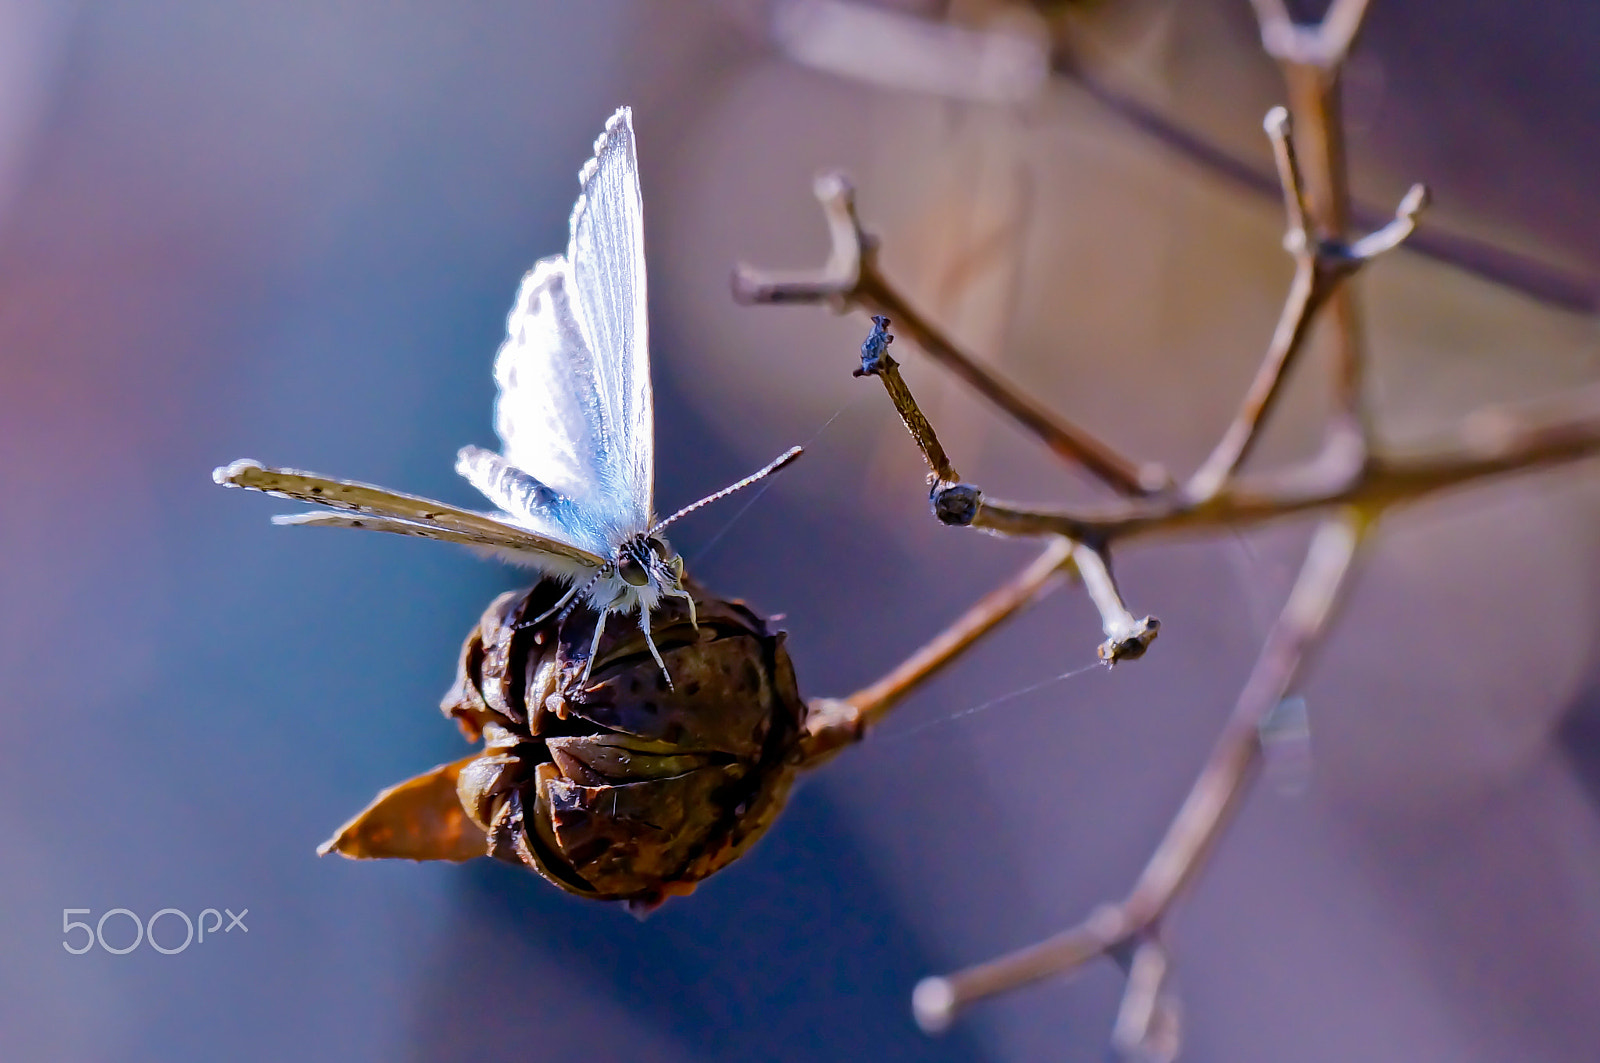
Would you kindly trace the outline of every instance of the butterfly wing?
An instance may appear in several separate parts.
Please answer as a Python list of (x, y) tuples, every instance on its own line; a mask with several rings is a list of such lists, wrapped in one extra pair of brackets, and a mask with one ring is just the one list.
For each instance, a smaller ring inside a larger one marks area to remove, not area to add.
[(591, 349), (597, 352), (602, 405), (610, 437), (612, 466), (622, 492), (618, 499), (639, 532), (650, 523), (653, 493), (653, 406), (650, 375), (642, 203), (631, 109), (624, 106), (612, 115), (595, 145), (595, 156), (580, 173), (581, 195), (574, 209), (567, 257), (576, 292), (580, 321)]
[(630, 113), (625, 107), (613, 115), (580, 176), (581, 193), (573, 214), (567, 255), (544, 259), (525, 277), (508, 321), (508, 335), (496, 358), (496, 425), (505, 461), (551, 491), (520, 490), (508, 505), (505, 473), (481, 453), (463, 457), (457, 469), (500, 506), (541, 530), (557, 530), (594, 552), (609, 556), (618, 544), (649, 525), (652, 493), (653, 421), (648, 358), (640, 195)]
[(449, 504), (357, 482), (324, 477), (295, 470), (265, 467), (255, 461), (241, 460), (214, 471), (213, 479), (218, 484), (255, 490), (279, 497), (323, 505), (343, 512), (339, 514), (299, 514), (277, 520), (281, 523), (366, 529), (438, 539), (499, 551), (558, 575), (571, 575), (576, 568), (593, 569), (604, 564), (601, 557), (563, 540), (539, 534), (495, 516), (460, 509)]

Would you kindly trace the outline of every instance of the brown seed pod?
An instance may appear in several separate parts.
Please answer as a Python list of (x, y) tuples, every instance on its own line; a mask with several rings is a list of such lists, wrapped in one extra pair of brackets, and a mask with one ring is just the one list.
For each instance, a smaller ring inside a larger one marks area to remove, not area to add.
[(691, 892), (697, 882), (743, 854), (781, 811), (799, 767), (806, 714), (782, 639), (743, 604), (718, 598), (686, 578), (684, 585), (694, 596), (698, 628), (682, 600), (666, 598), (651, 614), (653, 635), (671, 676), (671, 685), (653, 660), (634, 618), (610, 617), (586, 685), (578, 688), (594, 632), (595, 615), (586, 608), (524, 628), (554, 604), (563, 588), (550, 581), (496, 598), (465, 642), (456, 684), (440, 706), (483, 750), (386, 791), (322, 848), (352, 856), (458, 860), (485, 854), (529, 867), (566, 890), (593, 898), (628, 901), (635, 910), (649, 910), (670, 894)]

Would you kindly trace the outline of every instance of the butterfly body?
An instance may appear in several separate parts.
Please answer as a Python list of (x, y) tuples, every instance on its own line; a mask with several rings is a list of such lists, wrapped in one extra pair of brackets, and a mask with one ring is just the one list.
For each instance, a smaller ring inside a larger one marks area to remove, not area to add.
[(650, 375), (641, 192), (630, 108), (622, 107), (609, 118), (583, 170), (566, 253), (541, 259), (523, 279), (493, 368), (498, 391), (494, 417), (501, 452), (471, 445), (459, 451), (455, 469), (497, 508), (484, 514), (370, 485), (240, 461), (214, 471), (215, 482), (326, 506), (331, 509), (274, 518), (275, 523), (374, 530), (458, 543), (531, 568), (570, 586), (556, 608), (569, 609), (580, 599), (598, 616), (589, 665), (610, 614), (636, 614), (651, 653), (672, 682), (650, 633), (650, 614), (669, 596), (694, 601), (682, 585), (683, 563), (658, 532), (678, 517), (777, 470), (800, 454), (795, 447), (759, 473), (657, 522), (653, 513), (653, 408)]

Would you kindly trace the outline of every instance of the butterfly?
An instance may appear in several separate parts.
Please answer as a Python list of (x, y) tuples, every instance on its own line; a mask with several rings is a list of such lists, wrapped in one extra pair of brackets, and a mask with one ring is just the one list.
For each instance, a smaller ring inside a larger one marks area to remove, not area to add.
[(694, 621), (694, 599), (683, 585), (683, 562), (660, 533), (679, 518), (780, 470), (803, 452), (795, 447), (759, 471), (658, 521), (653, 516), (654, 435), (648, 340), (641, 194), (630, 107), (613, 113), (582, 170), (566, 253), (541, 259), (522, 281), (493, 370), (498, 389), (494, 419), (501, 453), (470, 445), (459, 450), (455, 469), (497, 508), (487, 514), (358, 482), (330, 478), (242, 459), (213, 472), (213, 481), (335, 509), (276, 516), (274, 524), (364, 529), (465, 544), (571, 585), (557, 603), (531, 625), (571, 611), (581, 599), (598, 617), (580, 687), (586, 684), (608, 615), (636, 613), (648, 647), (670, 686), (671, 677), (651, 635), (650, 616), (667, 597), (684, 599)]

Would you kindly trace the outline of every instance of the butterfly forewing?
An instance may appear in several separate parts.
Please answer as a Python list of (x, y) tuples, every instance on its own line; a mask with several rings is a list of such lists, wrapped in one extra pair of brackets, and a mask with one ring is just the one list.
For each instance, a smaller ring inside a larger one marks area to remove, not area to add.
[[(512, 510), (543, 524), (564, 525), (572, 538), (594, 548), (596, 532), (604, 540), (605, 554), (648, 525), (651, 510), (653, 424), (648, 357), (640, 194), (629, 109), (614, 113), (580, 176), (581, 192), (573, 213), (567, 255), (543, 259), (525, 278), (508, 321), (508, 335), (496, 358), (496, 426), (506, 460), (576, 505)], [(506, 504), (487, 484), (484, 462), (458, 469), (500, 506)]]
[(602, 415), (606, 432), (605, 444), (618, 504), (638, 532), (649, 526), (653, 488), (653, 411), (649, 362), (642, 205), (631, 110), (624, 106), (611, 117), (595, 147), (595, 156), (580, 174), (582, 192), (572, 215), (568, 260), (575, 291), (579, 323), (597, 360)]
[(544, 259), (525, 277), (508, 320), (508, 334), (496, 357), (496, 429), (503, 443), (503, 456), (474, 446), (462, 449), (456, 468), (503, 512), (490, 516), (368, 485), (243, 462), (216, 471), (217, 482), (315, 503), (360, 516), (297, 515), (285, 522), (311, 526), (360, 528), (439, 539), (498, 550), (566, 579), (604, 568), (629, 541), (649, 529), (652, 515), (653, 417), (648, 352), (641, 196), (630, 110), (624, 106), (612, 115), (580, 175), (581, 192), (573, 212), (567, 254)]
[(343, 527), (369, 527), (374, 530), (416, 534), (391, 525), (411, 524), (448, 533), (454, 540), (510, 551), (536, 563), (543, 557), (563, 565), (599, 566), (603, 559), (571, 543), (538, 534), (495, 517), (466, 510), (444, 503), (363, 483), (326, 477), (290, 469), (270, 468), (246, 459), (215, 471), (212, 478), (219, 484), (251, 489), (282, 497), (383, 519), (369, 524), (352, 521), (298, 519), (294, 522)]
[(451, 543), (494, 552), (515, 551), (504, 535), (497, 536), (458, 529), (451, 530), (437, 525), (356, 512), (309, 511), (300, 513), (275, 515), (271, 518), (273, 525), (286, 526), (357, 529), (395, 534)]

